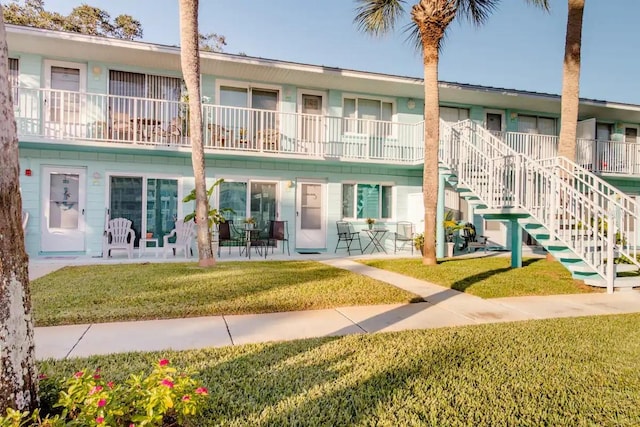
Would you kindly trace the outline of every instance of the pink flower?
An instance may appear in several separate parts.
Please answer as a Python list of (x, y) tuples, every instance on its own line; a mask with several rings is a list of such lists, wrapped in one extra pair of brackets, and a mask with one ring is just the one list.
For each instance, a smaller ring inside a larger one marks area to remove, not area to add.
[(97, 380), (101, 378), (101, 375), (97, 374), (94, 374), (93, 377), (93, 379)]
[(74, 374), (75, 379), (76, 378), (81, 378), (84, 374), (84, 372), (80, 371), (79, 371)]
[(107, 384), (107, 385), (111, 390), (114, 386), (114, 382), (113, 381), (109, 381)]
[(159, 362), (159, 366), (163, 367), (164, 366), (169, 365), (169, 363), (170, 363), (168, 359), (161, 359)]
[(105, 406), (107, 402), (106, 399), (100, 399), (98, 402), (98, 407), (103, 407)]
[(195, 392), (198, 394), (204, 395), (208, 395), (208, 389), (204, 387), (198, 387)]
[(190, 400), (190, 396), (189, 395), (185, 395), (182, 397), (182, 401), (188, 401)]
[(129, 426), (130, 427), (135, 427), (135, 424), (134, 423), (130, 423)]
[(164, 379), (161, 383), (161, 385), (168, 386), (166, 387), (172, 388), (174, 387), (174, 383), (168, 379)]
[(42, 380), (48, 378), (46, 374), (39, 374), (38, 377), (38, 379)]
[(102, 424), (104, 422), (104, 418), (102, 417), (97, 417), (95, 421), (96, 421), (96, 424)]
[(103, 387), (98, 385), (99, 386), (95, 386), (90, 390), (89, 395), (92, 395), (99, 392), (103, 390)]

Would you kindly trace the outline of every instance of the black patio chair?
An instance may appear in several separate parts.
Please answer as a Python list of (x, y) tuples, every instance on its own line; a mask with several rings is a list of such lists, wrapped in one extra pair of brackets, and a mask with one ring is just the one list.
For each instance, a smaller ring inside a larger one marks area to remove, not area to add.
[[(356, 240), (358, 243), (359, 249), (362, 254), (362, 249), (359, 232), (355, 232), (350, 222), (344, 221), (336, 221), (337, 228), (338, 240), (334, 253), (336, 253), (338, 249), (347, 249), (349, 256), (351, 250), (351, 246)], [(345, 242), (346, 247), (340, 247), (340, 242)]]
[(474, 251), (474, 253), (476, 249), (483, 249), (486, 253), (487, 247), (487, 236), (477, 235), (477, 233), (474, 225), (470, 223), (467, 223), (462, 230), (464, 241), (464, 245), (463, 249), (466, 248), (468, 252)]
[(231, 247), (234, 246), (239, 248), (239, 254), (241, 254), (243, 243), (243, 239), (235, 231), (232, 220), (226, 220), (225, 222), (221, 222), (218, 226), (218, 256), (220, 256), (221, 248), (223, 246), (229, 246), (229, 255), (231, 252)]
[(277, 241), (282, 241), (282, 251), (284, 254), (284, 247), (286, 243), (287, 248), (287, 252), (290, 257), (289, 243), (288, 222), (286, 221), (279, 221), (271, 220), (269, 225), (268, 242), (270, 246), (273, 241), (272, 252)]

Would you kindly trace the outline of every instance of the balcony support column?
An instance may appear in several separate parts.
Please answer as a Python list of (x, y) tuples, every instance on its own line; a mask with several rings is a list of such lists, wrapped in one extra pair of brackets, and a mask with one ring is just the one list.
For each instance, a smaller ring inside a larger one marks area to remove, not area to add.
[(523, 244), (522, 235), (522, 231), (517, 217), (509, 219), (509, 227), (511, 243), (511, 268), (522, 268), (522, 248)]
[(444, 258), (446, 253), (445, 250), (446, 248), (444, 224), (445, 210), (445, 176), (441, 170), (439, 173), (438, 195), (437, 202), (436, 227), (436, 258)]

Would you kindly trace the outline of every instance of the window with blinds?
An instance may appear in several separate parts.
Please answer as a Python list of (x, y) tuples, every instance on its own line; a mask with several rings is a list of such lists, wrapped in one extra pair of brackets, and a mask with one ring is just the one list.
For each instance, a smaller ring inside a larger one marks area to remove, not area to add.
[(19, 60), (16, 58), (9, 58), (9, 82), (11, 86), (12, 90), (12, 98), (14, 104), (18, 104), (18, 99), (19, 95), (18, 91), (19, 83)]
[(184, 84), (181, 78), (145, 74), (139, 73), (110, 70), (109, 79), (110, 108), (113, 114), (126, 121), (126, 117), (133, 118), (143, 118), (152, 119), (161, 123), (167, 122), (177, 117), (180, 111), (179, 101), (183, 92)]
[(556, 119), (552, 118), (518, 114), (518, 131), (524, 133), (547, 135), (556, 135)]
[(169, 101), (180, 101), (183, 87), (183, 82), (181, 78), (170, 77), (112, 70), (111, 69), (109, 77), (109, 92), (111, 95), (136, 97), (158, 99)]

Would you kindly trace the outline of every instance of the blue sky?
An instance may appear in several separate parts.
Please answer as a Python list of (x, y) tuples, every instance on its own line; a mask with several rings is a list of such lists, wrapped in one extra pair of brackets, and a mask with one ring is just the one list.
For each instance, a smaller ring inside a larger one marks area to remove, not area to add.
[[(350, 0), (200, 0), (200, 32), (216, 32), (227, 37), (227, 53), (243, 52), (251, 56), (417, 77), (422, 77), (421, 57), (406, 40), (402, 22), (393, 34), (378, 39), (359, 33), (353, 22), (355, 3)], [(551, 0), (552, 11), (548, 14), (525, 4), (525, 0), (503, 0), (498, 10), (483, 27), (477, 28), (466, 22), (454, 23), (451, 27), (440, 58), (440, 80), (552, 93), (561, 93), (562, 67), (567, 8), (567, 0)], [(640, 87), (638, 51), (636, 44), (640, 39), (640, 27), (636, 24), (640, 12), (640, 0), (587, 0), (583, 30), (582, 69), (580, 93), (582, 97), (640, 104)], [(89, 4), (106, 9), (113, 16), (126, 12), (140, 20), (143, 26), (145, 41), (173, 45), (179, 44), (178, 0), (85, 0)], [(46, 9), (67, 13), (82, 1), (60, 0), (45, 0)], [(407, 9), (416, 2), (409, 0)]]

